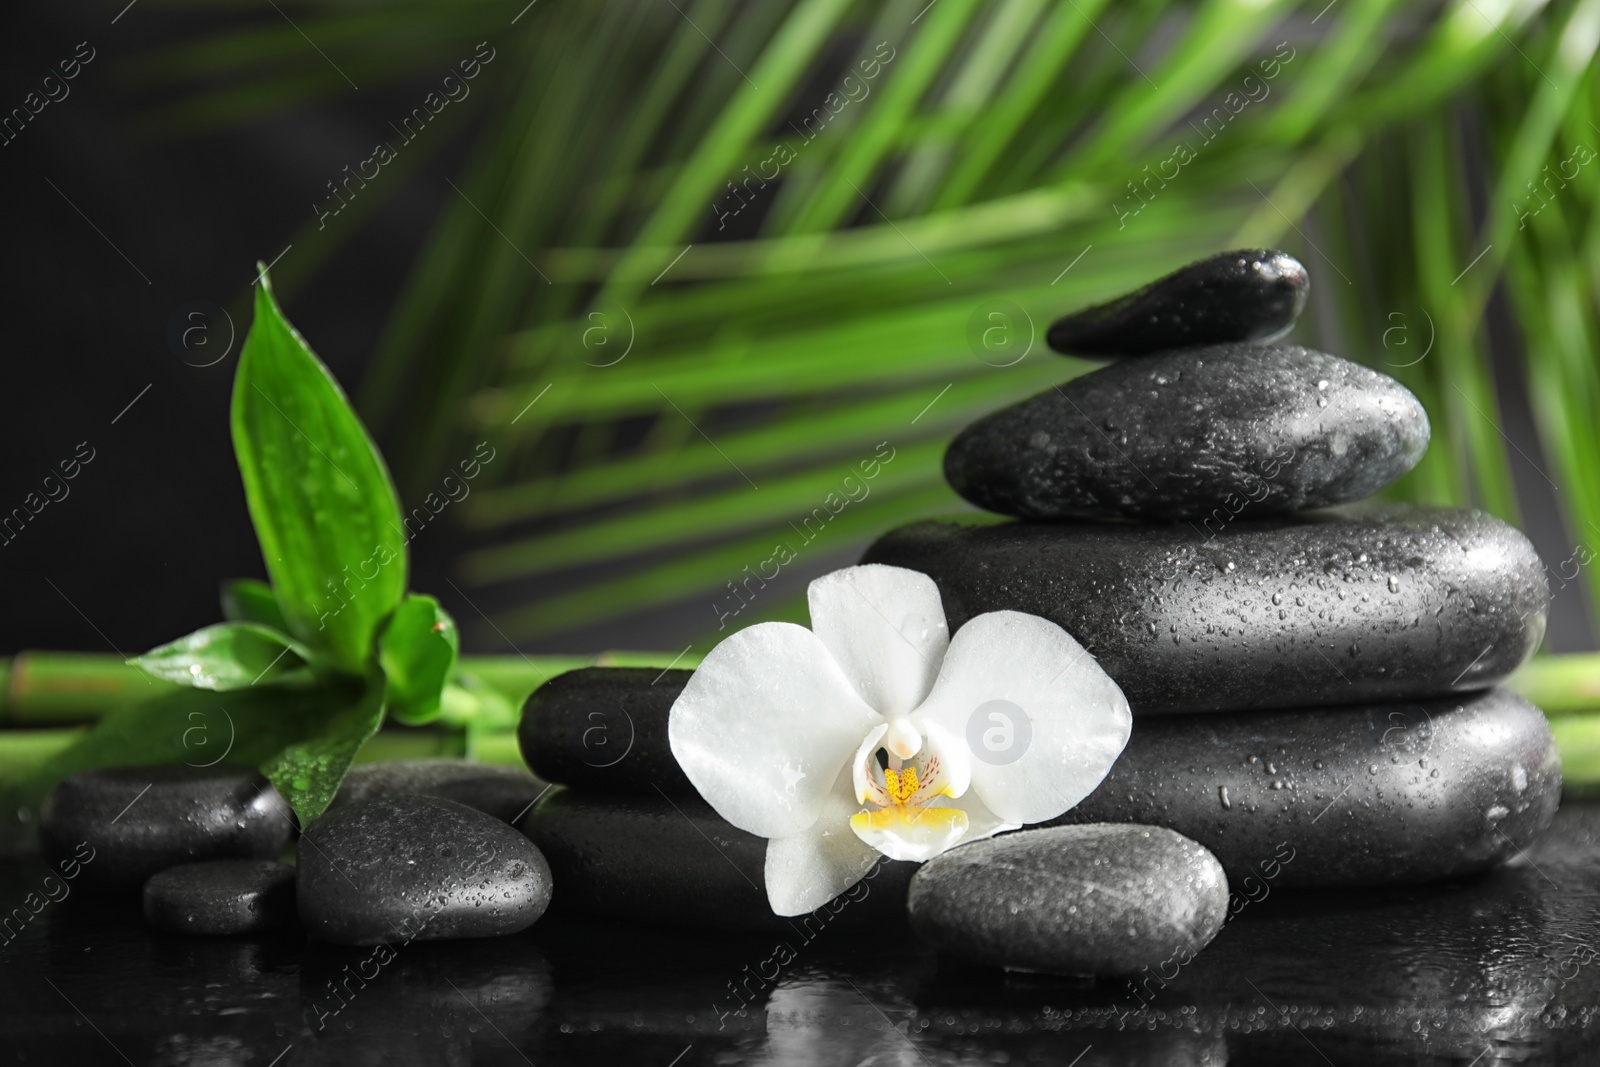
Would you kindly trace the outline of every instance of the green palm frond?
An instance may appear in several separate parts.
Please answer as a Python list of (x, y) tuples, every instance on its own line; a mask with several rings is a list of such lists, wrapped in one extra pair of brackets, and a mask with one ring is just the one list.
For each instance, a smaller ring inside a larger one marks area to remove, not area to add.
[[(1600, 545), (1600, 449), (1592, 414), (1600, 394), (1594, 303), (1600, 288), (1600, 162), (1541, 185), (1582, 144), (1600, 148), (1593, 65), (1600, 34), (1600, 0), (1404, 3), (1400, 0), (1167, 2), (912, 0), (708, 0), (374, 5), (359, 0), (283, 3), (299, 30), (268, 8), (237, 0), (243, 22), (144, 60), (129, 73), (156, 87), (213, 86), (169, 100), (148, 121), (181, 130), (254, 119), (347, 89), (335, 66), (359, 82), (398, 82), (490, 39), (498, 56), (470, 98), (471, 154), (407, 286), (361, 395), (410, 498), (481, 439), (504, 452), (458, 513), (483, 544), (458, 561), (464, 587), (504, 587), (493, 627), (520, 642), (698, 596), (714, 601), (783, 541), (803, 541), (802, 571), (849, 554), (888, 526), (959, 505), (939, 475), (942, 445), (964, 422), (1089, 368), (1042, 350), (1050, 319), (1228, 245), (1282, 245), (1302, 256), (1316, 280), (1303, 337), (1396, 375), (1420, 396), (1435, 421), (1431, 454), (1390, 496), (1474, 504), (1513, 519), (1540, 459), (1573, 541)], [(896, 455), (811, 545), (797, 529), (885, 441)], [(1508, 376), (1535, 416), (1538, 444), (1507, 438)], [(284, 282), (304, 281), (340, 237), (309, 232)], [(739, 625), (795, 607), (774, 597), (737, 616)], [(370, 214), (404, 183), (399, 173), (360, 204)], [(999, 323), (1008, 347), (986, 352), (971, 339)], [(1515, 337), (1490, 336), (1484, 322), (1499, 307)], [(449, 139), (401, 158), (413, 171)], [(1600, 604), (1600, 567), (1581, 579)]]

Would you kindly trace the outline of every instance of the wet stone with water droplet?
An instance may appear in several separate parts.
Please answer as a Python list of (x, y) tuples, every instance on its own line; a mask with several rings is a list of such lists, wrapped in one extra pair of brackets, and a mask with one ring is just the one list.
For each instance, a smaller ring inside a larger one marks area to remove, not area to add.
[(917, 934), (940, 949), (970, 961), (1021, 970), (1062, 974), (1109, 975), (1132, 974), (1169, 963), (1182, 967), (1211, 940), (1222, 926), (1228, 907), (1228, 882), (1221, 865), (1204, 847), (1171, 830), (1149, 826), (1094, 824), (1022, 831), (962, 846), (930, 861), (912, 878), (908, 901), (911, 923)]
[(529, 926), (543, 914), (553, 895), (550, 870), (539, 850), (511, 826), (471, 807), (437, 797), (393, 796), (356, 801), (326, 814), (305, 831), (298, 845), (298, 909), (302, 924), (313, 939), (355, 945), (494, 936), (514, 933)]
[(152, 927), (170, 933), (201, 935), (232, 935), (258, 933), (293, 927), (296, 923), (295, 869), (272, 860), (223, 860), (179, 865), (156, 874), (146, 883), (142, 894), (145, 918)]
[(975, 505), (998, 513), (1033, 519), (1103, 518), (1188, 519), (1213, 531), (1247, 518), (1353, 502), (1377, 493), (1413, 468), (1428, 447), (1429, 419), (1417, 399), (1394, 379), (1348, 360), (1297, 346), (1235, 344), (1185, 349), (1113, 364), (980, 419), (956, 437), (945, 455), (944, 470), (951, 487)]
[(1199, 525), (997, 522), (969, 516), (920, 522), (891, 531), (869, 548), (863, 560), (918, 570), (935, 578), (952, 631), (985, 611), (1013, 610), (1047, 617), (1073, 635), (1124, 690), (1134, 712), (1216, 711), (1424, 698), (1487, 687), (1506, 677), (1536, 649), (1543, 636), (1549, 593), (1543, 566), (1528, 539), (1509, 525), (1478, 511), (1368, 504), (1268, 520), (1230, 523), (1211, 536)]
[(135, 893), (157, 872), (180, 864), (203, 860), (276, 858), (288, 844), (293, 830), (289, 808), (270, 783), (254, 768), (222, 764), (202, 769), (181, 764), (100, 769), (68, 776), (55, 787), (42, 808), (40, 826), (41, 851), (52, 866), (72, 860), (82, 863), (82, 884)]
[(371, 763), (352, 767), (329, 806), (330, 811), (354, 802), (377, 797), (404, 795), (435, 796), (461, 803), (509, 823), (519, 818), (548, 787), (546, 783), (521, 768), (497, 766), (452, 759), (417, 759)]
[(1487, 870), (1513, 861), (1549, 826), (1558, 806), (1562, 784), (1560, 758), (1548, 722), (1540, 710), (1506, 689), (1462, 697), (1349, 707), (1190, 716), (1147, 716), (1136, 719), (1128, 744), (1104, 782), (1057, 824), (1125, 822), (1166, 826), (1208, 847), (1221, 861), (1236, 889), (1248, 878), (1263, 885), (1309, 887), (1417, 883)]
[(1056, 320), (1047, 331), (1047, 343), (1058, 352), (1087, 356), (1138, 356), (1174, 348), (1234, 342), (1269, 341), (1288, 333), (1303, 308), (1309, 289), (1309, 275), (1300, 261), (1281, 251), (1245, 249), (1225, 252), (1194, 262), (1132, 293)]

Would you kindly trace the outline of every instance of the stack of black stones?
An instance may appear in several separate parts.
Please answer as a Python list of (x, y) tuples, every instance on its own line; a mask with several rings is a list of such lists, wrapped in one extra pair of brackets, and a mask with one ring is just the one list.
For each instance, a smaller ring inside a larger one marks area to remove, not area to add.
[[(1182, 915), (1201, 946), (1230, 910), (1275, 888), (1361, 886), (1438, 881), (1510, 863), (1552, 821), (1561, 789), (1560, 761), (1543, 713), (1498, 684), (1540, 644), (1549, 594), (1537, 555), (1520, 532), (1478, 511), (1363, 503), (1414, 467), (1428, 446), (1429, 422), (1417, 399), (1390, 377), (1334, 356), (1283, 343), (1309, 292), (1305, 267), (1283, 252), (1242, 251), (1211, 257), (1114, 302), (1061, 319), (1048, 332), (1052, 348), (1110, 364), (972, 425), (948, 449), (945, 474), (964, 498), (1011, 521), (976, 515), (916, 523), (883, 536), (863, 559), (922, 571), (938, 582), (951, 631), (981, 613), (1008, 609), (1047, 617), (1076, 637), (1125, 691), (1136, 717), (1130, 742), (1103, 784), (1052, 828), (1026, 830), (955, 850), (923, 869), (909, 893), (916, 930), (959, 955), (1042, 970), (1128, 971), (1147, 965), (1158, 946), (1124, 946), (1129, 914), (1094, 910), (1087, 882), (1142, 894), (1144, 918)], [(613, 917), (795, 930), (769, 913), (761, 888), (764, 842), (723, 823), (698, 797), (668, 751), (665, 720), (690, 672), (591, 668), (558, 677), (530, 697), (520, 731), (524, 754), (536, 774), (560, 784), (520, 825), (547, 856), (561, 889), (556, 905)], [(912, 865), (883, 862), (860, 889), (807, 919), (804, 927), (905, 913)], [(1207, 883), (1215, 860), (1228, 881), (1219, 891)]]
[(1113, 303), (1062, 319), (1048, 334), (1053, 348), (1115, 362), (972, 425), (951, 444), (945, 473), (963, 497), (1012, 521), (971, 516), (912, 524), (883, 536), (864, 558), (928, 573), (938, 584), (951, 631), (985, 611), (1014, 610), (1050, 618), (1081, 642), (1123, 689), (1136, 715), (1130, 742), (1099, 788), (1054, 824), (959, 847), (924, 866), (883, 860), (861, 883), (808, 917), (772, 915), (763, 885), (766, 842), (726, 824), (700, 798), (669, 751), (667, 717), (691, 672), (592, 667), (555, 677), (530, 696), (518, 732), (533, 772), (431, 760), (357, 768), (325, 815), (299, 835), (277, 791), (250, 767), (140, 767), (75, 774), (58, 785), (42, 815), (42, 846), (53, 867), (111, 892), (142, 893), (147, 920), (164, 931), (226, 935), (300, 926), (313, 938), (361, 946), (506, 934), (528, 927), (548, 906), (615, 919), (783, 932), (790, 951), (832, 926), (904, 929), (965, 958), (1033, 970), (1110, 974), (1184, 961), (1211, 938), (1237, 904), (1278, 887), (1366, 886), (1443, 880), (1511, 863), (1552, 820), (1560, 795), (1560, 762), (1544, 715), (1498, 683), (1536, 649), (1549, 594), (1533, 548), (1517, 531), (1477, 511), (1359, 504), (1411, 469), (1428, 446), (1428, 420), (1414, 397), (1391, 378), (1336, 357), (1273, 341), (1290, 330), (1307, 296), (1305, 268), (1283, 253), (1247, 251), (1212, 257)]

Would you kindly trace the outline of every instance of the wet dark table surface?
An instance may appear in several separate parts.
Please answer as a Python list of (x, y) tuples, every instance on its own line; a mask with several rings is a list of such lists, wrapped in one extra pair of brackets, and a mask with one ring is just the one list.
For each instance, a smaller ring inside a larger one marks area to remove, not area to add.
[[(1513, 867), (1476, 879), (1399, 891), (1316, 893), (1259, 887), (1205, 953), (1138, 993), (1128, 982), (1059, 979), (961, 967), (917, 945), (904, 929), (851, 929), (845, 920), (791, 937), (719, 934), (604, 923), (551, 913), (525, 934), (502, 939), (414, 944), (381, 951), (306, 945), (299, 937), (203, 940), (147, 931), (133, 903), (106, 904), (78, 892), (47, 906), (0, 949), (0, 1063), (275, 1065), (336, 1064), (625, 1064), (643, 1067), (737, 1064), (1276, 1064), (1600, 1062), (1600, 804), (1567, 802), (1554, 828)], [(0, 903), (8, 912), (41, 886), (47, 870), (35, 859), (0, 862)]]

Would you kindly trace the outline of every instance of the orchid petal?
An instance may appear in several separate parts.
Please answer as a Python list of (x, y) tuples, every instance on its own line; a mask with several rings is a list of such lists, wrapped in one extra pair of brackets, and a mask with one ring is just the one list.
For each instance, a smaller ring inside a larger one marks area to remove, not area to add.
[(881, 856), (850, 831), (849, 818), (860, 807), (853, 799), (849, 774), (840, 774), (835, 787), (823, 801), (821, 815), (811, 827), (796, 834), (771, 840), (766, 851), (765, 880), (769, 903), (775, 914), (786, 916), (806, 914), (828, 902), (864, 878)]
[(906, 714), (923, 701), (935, 681), (950, 637), (938, 589), (932, 578), (919, 572), (885, 565), (863, 565), (836, 571), (813, 581), (807, 590), (812, 627), (866, 703), (889, 720)]
[(969, 793), (957, 800), (946, 802), (947, 806), (959, 807), (967, 813), (969, 826), (965, 834), (952, 847), (987, 838), (1003, 832), (1019, 829), (1021, 824), (1004, 821), (987, 808), (975, 793)]
[(940, 725), (925, 722), (928, 732), (926, 743), (927, 757), (923, 764), (923, 777), (918, 790), (906, 803), (914, 805), (925, 804), (942, 794), (952, 798), (959, 798), (968, 792), (971, 779), (971, 759), (965, 740), (956, 739)]
[[(962, 627), (951, 641), (939, 677), (926, 701), (911, 716), (928, 732), (939, 726), (967, 740), (972, 753), (971, 788), (988, 808), (1008, 823), (1027, 824), (1050, 820), (1076, 805), (1101, 782), (1126, 744), (1131, 728), (1130, 709), (1119, 687), (1065, 630), (1043, 618), (1004, 610), (978, 616)], [(1015, 751), (988, 747), (991, 718), (1002, 737), (1021, 747)]]
[(767, 838), (789, 837), (812, 825), (820, 815), (824, 801), (864, 735), (883, 721), (863, 702), (821, 641), (802, 626), (774, 622), (748, 627), (715, 646), (691, 677), (669, 714), (668, 734), (671, 750), (692, 784), (723, 819), (743, 830)]
[(913, 808), (896, 805), (892, 807), (870, 812), (860, 812), (850, 817), (848, 826), (861, 841), (892, 859), (922, 862), (937, 856), (963, 839), (969, 830), (969, 817), (966, 811), (954, 806), (930, 806)]
[(858, 748), (852, 763), (852, 781), (858, 805), (869, 801), (880, 807), (888, 806), (893, 801), (882, 784), (877, 781), (873, 774), (873, 756), (888, 728), (888, 724), (881, 724), (870, 732)]

